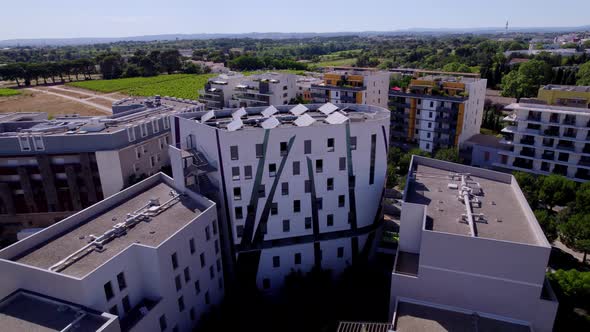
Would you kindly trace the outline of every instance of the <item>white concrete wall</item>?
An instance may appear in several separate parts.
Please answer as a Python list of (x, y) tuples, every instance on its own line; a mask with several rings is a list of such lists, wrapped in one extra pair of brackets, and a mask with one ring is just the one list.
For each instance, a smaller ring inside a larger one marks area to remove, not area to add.
[(120, 191), (124, 186), (124, 181), (121, 166), (120, 168), (121, 162), (119, 156), (119, 151), (115, 150), (109, 151), (97, 151), (95, 154), (104, 198), (110, 196)]
[(424, 205), (403, 202), (400, 219), (399, 242), (399, 250), (411, 253), (419, 253), (420, 251), (422, 234), (424, 226), (425, 214), (426, 210)]

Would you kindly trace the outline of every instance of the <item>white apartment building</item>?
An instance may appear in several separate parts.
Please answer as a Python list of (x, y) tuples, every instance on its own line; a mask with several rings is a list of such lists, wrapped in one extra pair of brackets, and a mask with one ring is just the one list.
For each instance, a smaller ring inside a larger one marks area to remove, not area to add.
[(407, 88), (394, 87), (389, 92), (389, 105), (392, 115), (391, 130), (392, 134), (391, 141), (393, 145), (415, 145), (425, 151), (432, 152), (440, 148), (459, 147), (467, 140), (480, 132), (484, 107), (487, 79), (480, 79), (478, 74), (462, 73), (450, 73), (434, 71), (423, 71), (415, 70), (414, 77)]
[(199, 101), (205, 105), (207, 109), (222, 109), (229, 106), (229, 102), (233, 95), (234, 90), (236, 86), (244, 77), (241, 73), (231, 72), (229, 73), (223, 74), (213, 78), (210, 78), (206, 84), (203, 90), (199, 91)]
[(219, 228), (215, 203), (192, 191), (177, 187), (174, 181), (161, 172), (116, 194), (0, 251), (0, 269), (3, 273), (0, 288), (0, 322), (3, 330), (43, 330), (47, 328), (64, 331), (189, 331), (199, 324), (202, 315), (220, 302), (224, 295), (224, 276), (221, 262)]
[(248, 107), (278, 105), (287, 105), (292, 99), (296, 98), (296, 86), (297, 76), (293, 74), (279, 73), (270, 72), (268, 73), (258, 74), (245, 77), (239, 80), (233, 90), (228, 107)]
[(582, 182), (590, 180), (590, 109), (586, 108), (530, 103), (534, 100), (509, 105), (505, 108), (514, 112), (504, 119), (511, 124), (502, 130), (504, 138), (501, 142), (506, 148), (498, 150), (499, 160), (492, 166), (504, 169), (523, 171), (542, 175), (557, 174), (565, 176), (573, 180)]
[(322, 103), (329, 102), (337, 104), (342, 103), (363, 104), (377, 106), (386, 108), (388, 103), (388, 94), (390, 73), (385, 71), (381, 71), (371, 68), (339, 67), (332, 67), (323, 76), (323, 83), (311, 85), (311, 96), (314, 103)]
[(513, 175), (415, 156), (411, 163), (402, 205), (399, 245), (392, 275), (390, 308), (395, 331), (415, 331), (421, 326), (429, 331), (457, 331), (552, 331), (558, 304), (545, 275), (551, 248)]
[[(361, 105), (301, 105), (241, 108), (181, 115), (174, 119), (173, 134), (176, 147), (171, 147), (170, 154), (176, 186), (192, 189), (217, 200), (224, 227), (221, 232), (227, 247), (225, 252), (234, 252), (234, 256), (224, 260), (229, 263), (237, 259), (237, 274), (239, 279), (251, 279), (261, 289), (273, 290), (282, 286), (286, 275), (297, 270), (308, 272), (314, 265), (331, 269), (338, 273), (360, 255), (371, 251), (380, 214), (380, 203), (384, 187), (387, 162), (389, 111), (380, 107)], [(240, 275), (241, 265), (251, 273), (246, 276)]]

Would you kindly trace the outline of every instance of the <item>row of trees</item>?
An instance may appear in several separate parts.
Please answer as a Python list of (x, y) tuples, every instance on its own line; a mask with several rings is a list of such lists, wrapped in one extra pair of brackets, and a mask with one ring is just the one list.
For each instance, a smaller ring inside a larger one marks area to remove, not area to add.
[(242, 71), (247, 70), (274, 69), (282, 69), (303, 70), (307, 70), (307, 64), (299, 62), (289, 59), (284, 59), (268, 57), (261, 57), (250, 55), (242, 55), (230, 61), (229, 62), (229, 67), (234, 70)]
[(33, 80), (38, 86), (41, 79), (45, 85), (50, 79), (53, 84), (58, 80), (63, 83), (66, 81), (71, 81), (73, 76), (76, 80), (80, 80), (80, 74), (85, 79), (90, 79), (91, 75), (95, 72), (95, 62), (90, 59), (78, 59), (70, 61), (69, 60), (57, 62), (29, 63), (12, 63), (0, 67), (0, 78), (7, 80), (14, 80), (19, 87), (22, 83), (26, 86), (30, 86)]
[(412, 149), (406, 152), (396, 147), (391, 147), (388, 154), (387, 182), (386, 187), (391, 189), (399, 185), (401, 190), (405, 184), (405, 180), (408, 173), (409, 168), (412, 156), (415, 155), (434, 158), (440, 160), (458, 163), (461, 161), (457, 148), (438, 149), (433, 155), (430, 153), (417, 148)]

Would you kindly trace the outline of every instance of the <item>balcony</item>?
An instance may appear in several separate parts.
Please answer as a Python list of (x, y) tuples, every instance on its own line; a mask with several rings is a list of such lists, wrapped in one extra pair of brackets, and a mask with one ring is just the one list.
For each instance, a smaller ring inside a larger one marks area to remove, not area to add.
[(579, 167), (580, 166), (590, 167), (590, 157), (582, 156), (578, 163)]
[(564, 137), (575, 138), (576, 138), (577, 134), (577, 132), (573, 130), (566, 130), (563, 135)]
[(541, 121), (541, 114), (539, 113), (533, 113), (535, 114), (529, 113), (528, 117), (527, 115), (527, 120), (530, 121), (542, 122)]
[(311, 87), (313, 89), (326, 90), (347, 91), (365, 91), (367, 87), (356, 87), (349, 85), (334, 85), (316, 84), (312, 84)]
[(159, 304), (160, 300), (152, 300), (144, 298), (123, 317), (120, 322), (120, 326), (122, 331), (128, 331), (137, 325), (145, 316), (149, 315), (149, 312), (153, 310), (155, 306)]
[(545, 147), (553, 147), (555, 142), (553, 139), (543, 139), (542, 145)]
[(555, 114), (552, 114), (550, 117), (549, 121), (550, 123), (554, 123), (559, 124), (560, 120), (559, 115)]
[(559, 128), (555, 127), (550, 127), (550, 128), (545, 130), (544, 133), (547, 136), (559, 136)]
[(566, 116), (563, 121), (564, 126), (565, 125), (569, 125), (574, 126), (576, 125), (576, 121), (575, 117), (571, 117), (567, 115)]
[(520, 140), (520, 143), (526, 145), (534, 145), (535, 143), (535, 139), (532, 137), (525, 137)]
[(583, 150), (583, 153), (590, 154), (590, 145), (586, 144)]
[(556, 148), (558, 149), (570, 151), (574, 151), (575, 150), (575, 146), (570, 142), (566, 143), (562, 141), (561, 141), (557, 144)]
[(545, 160), (554, 161), (555, 155), (553, 152), (544, 152), (541, 157), (541, 158)]
[(518, 157), (514, 159), (513, 165), (514, 167), (518, 167), (519, 168), (532, 170), (533, 168), (533, 161), (528, 159), (518, 158)]
[(530, 157), (535, 157), (535, 150), (533, 149), (523, 149), (520, 151), (520, 155)]

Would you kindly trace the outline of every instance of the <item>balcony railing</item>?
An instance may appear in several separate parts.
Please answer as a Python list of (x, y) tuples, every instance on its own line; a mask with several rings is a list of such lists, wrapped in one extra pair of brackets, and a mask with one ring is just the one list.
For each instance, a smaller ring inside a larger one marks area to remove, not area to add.
[(535, 156), (535, 151), (533, 150), (521, 150), (520, 155), (524, 156), (533, 157)]
[(543, 153), (541, 157), (542, 159), (547, 160), (553, 161), (555, 157), (555, 154), (551, 153), (552, 154), (544, 153)]
[(559, 136), (559, 129), (546, 129), (544, 132), (546, 136)]
[(532, 145), (536, 144), (535, 143), (535, 142), (534, 138), (522, 138), (520, 141), (521, 144)]
[(539, 113), (539, 115), (535, 115), (529, 114), (527, 118), (527, 120), (532, 121), (540, 122), (541, 121), (541, 117)]
[(576, 125), (576, 120), (574, 119), (568, 118), (566, 117), (563, 122), (564, 125)]
[(572, 151), (576, 150), (574, 145), (564, 144), (561, 143), (556, 146), (557, 149)]
[(576, 132), (567, 131), (565, 132), (564, 132), (563, 136), (565, 137), (576, 138), (577, 134)]

